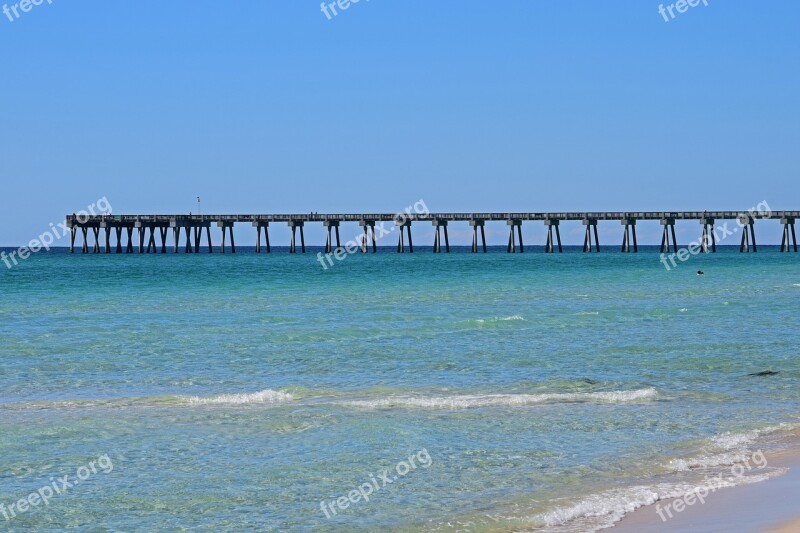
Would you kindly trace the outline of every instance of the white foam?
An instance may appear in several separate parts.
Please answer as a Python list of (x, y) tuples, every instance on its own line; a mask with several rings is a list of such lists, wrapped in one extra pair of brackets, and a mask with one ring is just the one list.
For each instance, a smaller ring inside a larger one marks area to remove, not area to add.
[(706, 489), (710, 492), (722, 488), (760, 482), (786, 473), (788, 469), (776, 469), (771, 471), (747, 476), (708, 479), (699, 483), (662, 483), (651, 485), (642, 485), (605, 491), (587, 496), (570, 505), (557, 508), (528, 518), (534, 525), (547, 528), (550, 532), (565, 531), (578, 531), (594, 532), (611, 527), (625, 515), (641, 507), (653, 504), (661, 500), (680, 497)]
[(800, 429), (800, 424), (780, 423), (780, 424), (750, 431), (739, 433), (725, 433), (711, 438), (713, 444), (722, 449), (728, 450), (749, 445), (761, 437), (767, 435), (781, 431), (790, 431)]
[(711, 468), (726, 465), (731, 465), (749, 460), (753, 454), (749, 447), (761, 437), (780, 431), (786, 431), (797, 429), (800, 425), (783, 423), (778, 425), (750, 431), (737, 433), (728, 432), (709, 438), (708, 452), (694, 457), (675, 459), (671, 460), (668, 466), (673, 470), (683, 472), (703, 468)]
[(686, 472), (702, 468), (694, 481), (686, 480), (671, 483), (665, 482), (612, 489), (589, 495), (569, 504), (529, 517), (530, 523), (551, 533), (572, 532), (594, 532), (611, 527), (625, 515), (641, 507), (653, 504), (661, 500), (683, 497), (687, 494), (707, 491), (711, 493), (719, 489), (760, 482), (785, 474), (789, 469), (771, 467), (766, 464), (744, 469), (738, 475), (732, 466), (745, 463), (753, 457), (750, 446), (757, 444), (761, 437), (781, 431), (799, 430), (800, 424), (781, 423), (777, 425), (740, 433), (724, 433), (707, 439), (706, 452), (696, 457), (671, 461), (670, 465), (675, 472)]
[(234, 405), (257, 404), (274, 404), (287, 402), (293, 400), (292, 394), (266, 389), (255, 393), (230, 394), (208, 397), (191, 397), (187, 398), (188, 402), (193, 405)]
[[(512, 315), (514, 316), (500, 317), (494, 317), (488, 320), (489, 322), (512, 321), (525, 321), (525, 318), (519, 315)], [(488, 322), (486, 319), (475, 319), (474, 322), (481, 324)]]
[(465, 395), (441, 396), (391, 396), (383, 398), (347, 401), (340, 404), (350, 406), (376, 409), (385, 408), (462, 409), (467, 408), (501, 406), (523, 406), (544, 403), (573, 402), (620, 403), (652, 398), (657, 395), (657, 391), (653, 388), (628, 391), (619, 391), (584, 393), (505, 394)]
[(669, 466), (676, 471), (683, 472), (694, 470), (700, 468), (709, 468), (726, 465), (732, 465), (739, 462), (743, 462), (749, 459), (751, 454), (745, 450), (740, 452), (731, 452), (718, 454), (702, 455), (695, 457), (684, 459), (674, 459), (669, 462)]

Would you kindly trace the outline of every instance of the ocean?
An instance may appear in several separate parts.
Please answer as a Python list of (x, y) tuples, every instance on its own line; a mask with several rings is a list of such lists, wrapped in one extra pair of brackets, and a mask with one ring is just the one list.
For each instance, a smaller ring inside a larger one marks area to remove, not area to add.
[(754, 454), (781, 449), (800, 425), (800, 362), (797, 339), (800, 322), (800, 256), (761, 245), (757, 254), (738, 254), (738, 246), (695, 257), (667, 272), (656, 249), (642, 246), (636, 255), (609, 249), (587, 255), (574, 248), (552, 255), (531, 249), (520, 255), (492, 247), (489, 254), (470, 254), (465, 247), (437, 256), (423, 246), (403, 255), (384, 247), (376, 254), (354, 254), (324, 270), (315, 253), (290, 255), (283, 247), (261, 255), (240, 246), (236, 254), (156, 255), (39, 253), (0, 274), (0, 531), (176, 531), (421, 532), (597, 531), (634, 509), (669, 495), (679, 495), (723, 473), (724, 484), (751, 483), (782, 473), (780, 469), (753, 460)]

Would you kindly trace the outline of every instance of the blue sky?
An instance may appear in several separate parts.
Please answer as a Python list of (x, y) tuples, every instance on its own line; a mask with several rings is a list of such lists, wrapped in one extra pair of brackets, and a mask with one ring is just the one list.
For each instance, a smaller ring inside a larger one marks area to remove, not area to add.
[[(47, 0), (12, 22), (0, 13), (0, 179), (0, 246), (22, 245), (71, 213), (107, 196), (117, 213), (166, 213), (195, 211), (195, 196), (201, 195), (204, 213), (399, 211), (422, 197), (432, 211), (497, 211), (746, 209), (765, 199), (773, 209), (800, 209), (800, 3), (789, 1), (710, 0), (665, 23), (655, 1), (476, 1), (362, 0), (328, 21), (316, 0), (121, 2)], [(699, 224), (678, 226), (682, 236), (697, 238)], [(489, 230), (491, 242), (504, 242), (505, 226)], [(601, 230), (616, 242), (621, 231), (615, 223)], [(769, 241), (778, 242), (778, 227), (764, 228)], [(639, 230), (656, 242), (659, 226)], [(578, 228), (564, 232), (576, 243), (582, 236)], [(249, 229), (241, 228), (242, 244), (250, 244)], [(321, 242), (322, 231), (314, 229), (311, 240)], [(426, 227), (416, 242), (428, 244)]]

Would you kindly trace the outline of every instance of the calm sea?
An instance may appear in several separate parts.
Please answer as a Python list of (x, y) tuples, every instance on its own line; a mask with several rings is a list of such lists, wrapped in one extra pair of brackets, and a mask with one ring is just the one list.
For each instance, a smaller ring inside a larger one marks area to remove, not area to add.
[[(630, 255), (609, 250), (589, 255), (572, 248), (562, 255), (536, 252), (512, 255), (503, 252), (432, 254), (429, 247), (401, 256), (386, 248), (373, 255), (353, 255), (324, 271), (312, 253), (291, 255), (281, 248), (268, 255), (241, 248), (236, 255), (69, 255), (62, 251), (37, 254), (9, 271), (0, 263), (0, 507), (0, 530), (183, 531), (519, 531), (523, 530), (588, 531), (610, 524), (631, 509), (686, 490), (756, 452), (786, 445), (788, 432), (800, 423), (800, 368), (797, 334), (800, 324), (800, 254), (779, 254), (776, 247), (761, 246), (757, 254), (739, 254), (737, 247), (694, 258), (668, 273), (652, 248)], [(780, 473), (772, 467), (751, 468), (729, 483), (746, 483)], [(61, 481), (78, 482), (43, 502), (29, 496)]]

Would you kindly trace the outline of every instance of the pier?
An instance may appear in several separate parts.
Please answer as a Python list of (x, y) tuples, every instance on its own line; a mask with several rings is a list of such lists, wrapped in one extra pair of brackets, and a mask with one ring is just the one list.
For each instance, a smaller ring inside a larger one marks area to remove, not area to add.
[[(433, 253), (451, 252), (447, 226), (461, 222), (473, 228), (472, 253), (487, 252), (485, 229), (486, 223), (503, 223), (509, 228), (508, 253), (524, 253), (523, 224), (543, 224), (547, 232), (544, 253), (563, 253), (560, 230), (561, 223), (576, 222), (585, 226), (583, 253), (599, 253), (601, 249), (598, 230), (598, 222), (613, 221), (624, 227), (620, 236), (621, 252), (636, 253), (640, 250), (636, 232), (637, 222), (652, 221), (663, 226), (660, 253), (675, 253), (678, 249), (675, 227), (677, 221), (694, 221), (702, 224), (702, 232), (698, 231), (700, 248), (703, 253), (715, 253), (717, 249), (716, 222), (735, 221), (741, 229), (740, 253), (757, 253), (756, 222), (760, 220), (779, 220), (783, 227), (781, 252), (798, 252), (795, 223), (800, 216), (800, 211), (776, 211), (767, 213), (732, 211), (698, 212), (595, 212), (521, 213), (327, 214), (183, 215), (67, 215), (66, 224), (70, 231), (70, 253), (74, 253), (77, 239), (82, 236), (81, 253), (88, 253), (120, 253), (168, 253), (168, 234), (172, 232), (172, 253), (179, 253), (182, 246), (185, 253), (215, 252), (210, 239), (212, 224), (221, 230), (220, 253), (236, 253), (233, 229), (235, 224), (250, 224), (257, 229), (256, 253), (272, 253), (269, 231), (272, 224), (286, 224), (291, 230), (290, 253), (306, 253), (304, 230), (306, 224), (319, 223), (327, 230), (326, 254), (341, 249), (339, 226), (348, 222), (364, 227), (359, 248), (362, 253), (377, 252), (376, 224), (390, 222), (400, 229), (397, 245), (397, 253), (413, 253), (412, 223), (431, 223), (435, 228)], [(202, 247), (203, 235), (207, 245)], [(116, 241), (112, 248), (112, 235)]]

